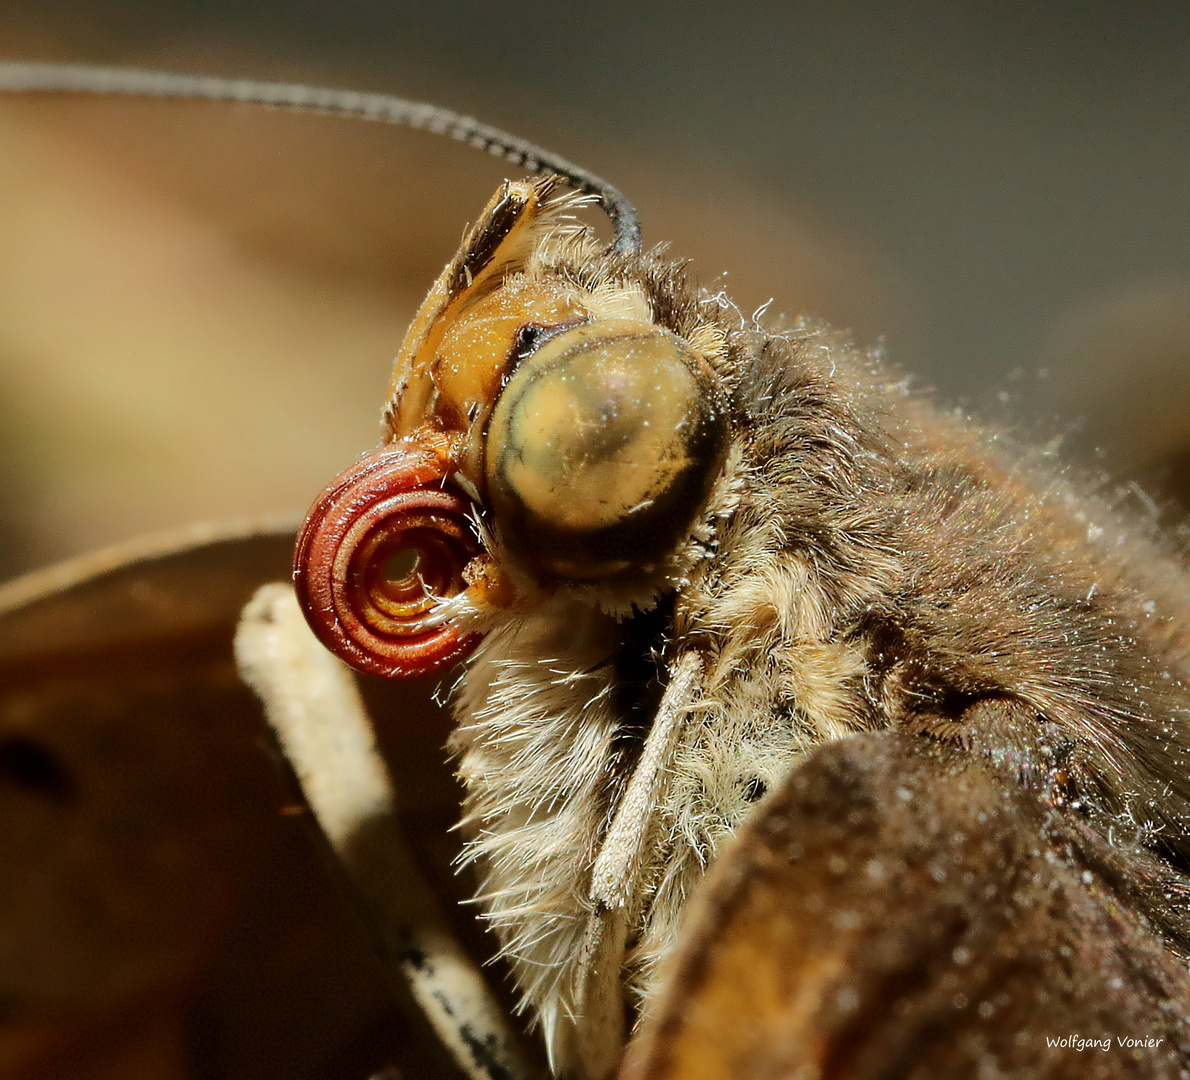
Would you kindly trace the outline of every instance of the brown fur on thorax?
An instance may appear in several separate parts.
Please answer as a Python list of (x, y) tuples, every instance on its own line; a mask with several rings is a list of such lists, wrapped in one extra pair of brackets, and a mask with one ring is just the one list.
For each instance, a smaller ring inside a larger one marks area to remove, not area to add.
[[(817, 327), (782, 337), (753, 337), (737, 390), (752, 481), (751, 495), (784, 524), (788, 546), (811, 561), (832, 604), (832, 638), (857, 644), (866, 656), (864, 696), (875, 725), (914, 723), (935, 716), (961, 724), (963, 710), (984, 699), (1004, 697), (1025, 706), (1021, 740), (1066, 756), (1063, 789), (1072, 811), (1103, 830), (1123, 817), (1125, 837), (1166, 855), (1180, 871), (1190, 859), (1190, 722), (1186, 709), (1187, 578), (1179, 565), (1151, 542), (1137, 524), (1119, 520), (1091, 497), (1072, 498), (1073, 477), (1056, 475), (970, 423), (940, 416), (919, 400), (887, 391), (889, 373)], [(1181, 937), (1183, 920), (1170, 909), (1163, 923)]]
[[(483, 643), (461, 685), (455, 746), (469, 790), (470, 855), (485, 878), (480, 897), (565, 1072), (582, 920), (590, 913), (589, 873), (648, 729), (640, 705), (654, 700), (675, 653), (695, 647), (707, 661), (700, 697), (686, 723), (647, 847), (656, 853), (631, 904), (624, 981), (634, 1004), (647, 1011), (688, 899), (720, 847), (749, 816), (753, 804), (816, 746), (864, 730), (897, 727), (986, 756), (1018, 762), (1021, 775), (1046, 774), (1035, 793), (1096, 835), (1160, 868), (1161, 893), (1186, 895), (1181, 871), (1190, 861), (1190, 730), (1183, 712), (1189, 586), (1180, 568), (1093, 500), (1070, 497), (1071, 483), (966, 420), (940, 415), (877, 359), (824, 326), (802, 322), (779, 332), (748, 322), (727, 302), (698, 295), (681, 267), (660, 257), (599, 254), (582, 235), (539, 250), (530, 272), (559, 274), (583, 290), (616, 284), (642, 290), (658, 323), (678, 335), (722, 342), (709, 358), (729, 400), (732, 440), (727, 469), (682, 556), (659, 568), (629, 618), (621, 595), (602, 607), (595, 587), (557, 592), (534, 613), (512, 613)], [(1190, 942), (1187, 922), (1154, 886), (1137, 905), (1178, 943)], [(1012, 732), (990, 745), (978, 710), (989, 702), (1006, 702)]]
[[(860, 647), (867, 662), (862, 697), (874, 727), (935, 714), (953, 715), (982, 698), (1008, 697), (1035, 710), (1034, 739), (1069, 741), (1068, 798), (1094, 823), (1122, 817), (1135, 824), (1135, 838), (1171, 857), (1180, 869), (1190, 864), (1190, 720), (1186, 708), (1190, 581), (1179, 563), (1155, 544), (1139, 523), (1121, 519), (1087, 492), (1072, 496), (1080, 481), (964, 418), (943, 415), (897, 380), (895, 371), (824, 326), (805, 323), (783, 334), (747, 327), (729, 333), (728, 361), (737, 441), (743, 446), (746, 483), (734, 524), (748, 519), (747, 530), (774, 530), (770, 551), (794, 553), (805, 562), (831, 609), (829, 639)], [(677, 267), (648, 262), (642, 280), (657, 301), (658, 318), (680, 333), (701, 308)], [(675, 635), (681, 639), (694, 628), (679, 601)], [(714, 572), (722, 578), (729, 557), (720, 550)]]

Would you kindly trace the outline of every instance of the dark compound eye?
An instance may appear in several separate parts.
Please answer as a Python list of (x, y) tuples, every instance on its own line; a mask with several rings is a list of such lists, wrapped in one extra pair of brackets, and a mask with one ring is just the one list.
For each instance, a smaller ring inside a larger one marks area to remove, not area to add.
[(486, 481), (492, 508), (509, 548), (540, 571), (569, 579), (592, 579), (620, 573), (654, 562), (683, 538), (721, 467), (727, 442), (727, 420), (716, 382), (708, 366), (675, 334), (651, 327), (617, 333), (596, 324), (569, 329), (544, 342), (513, 375), (493, 411), (486, 446)]

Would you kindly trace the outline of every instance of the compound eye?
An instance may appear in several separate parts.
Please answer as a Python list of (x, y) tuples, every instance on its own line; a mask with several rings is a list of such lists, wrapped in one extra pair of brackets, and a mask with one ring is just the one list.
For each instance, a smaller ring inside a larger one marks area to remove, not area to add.
[(569, 579), (592, 579), (622, 573), (656, 561), (683, 538), (701, 507), (722, 464), (728, 438), (725, 410), (711, 369), (677, 335), (652, 327), (616, 332), (595, 324), (570, 329), (546, 341), (516, 371), (497, 402), (488, 431), (485, 474), (490, 502), (505, 541), (514, 554), (541, 572)]

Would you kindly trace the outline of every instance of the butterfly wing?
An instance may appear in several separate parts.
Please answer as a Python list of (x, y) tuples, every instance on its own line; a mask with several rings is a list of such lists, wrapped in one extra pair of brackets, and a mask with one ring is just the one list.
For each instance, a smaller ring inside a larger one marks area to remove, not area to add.
[(1099, 859), (1087, 834), (1002, 768), (918, 736), (885, 732), (828, 744), (792, 773), (720, 859), (687, 924), (662, 1001), (630, 1049), (625, 1080), (675, 1080), (770, 1076), (860, 1078), (995, 1076), (1029, 1077), (1175, 1077), (1188, 1066), (1190, 978), (1181, 962), (1160, 946), (1131, 907), (1131, 893), (1139, 883), (1113, 872)]

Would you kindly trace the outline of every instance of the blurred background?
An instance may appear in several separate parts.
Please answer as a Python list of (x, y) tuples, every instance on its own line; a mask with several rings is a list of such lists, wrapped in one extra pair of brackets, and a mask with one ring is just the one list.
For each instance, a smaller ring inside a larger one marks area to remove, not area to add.
[[(117, 63), (330, 83), (428, 98), (529, 136), (610, 177), (640, 204), (647, 238), (693, 260), (703, 283), (727, 289), (743, 308), (821, 315), (853, 331), (950, 403), (1018, 423), (1031, 438), (1063, 437), (1077, 456), (1099, 449), (1117, 474), (1178, 458), (1190, 428), (1190, 9), (1184, 4), (630, 4), (418, 4), (372, 0), (29, 0), (0, 9), (0, 50), (5, 56)], [(407, 317), (507, 167), (426, 135), (220, 106), (45, 99), (0, 102), (0, 572), (9, 574), (137, 533), (210, 517), (300, 512), (328, 477), (375, 440), (381, 391)]]
[[(1183, 3), (632, 4), (416, 4), (395, 0), (30, 0), (0, 6), (0, 56), (122, 64), (382, 89), (443, 104), (525, 135), (609, 177), (641, 207), (646, 239), (694, 261), (700, 280), (751, 310), (823, 316), (887, 355), (942, 400), (1064, 449), (1139, 502), (1186, 506), (1190, 463), (1190, 7)], [(331, 476), (377, 440), (382, 392), (408, 318), (507, 167), (425, 134), (227, 106), (103, 100), (0, 99), (0, 579), (131, 536), (205, 520), (299, 515)], [(237, 609), (258, 579), (286, 573), (287, 538), (169, 561), (31, 606), (0, 629), (0, 1078), (354, 1078), (399, 1057), (409, 1077), (453, 1076), (397, 1013), (368, 941), (321, 866), (263, 745), (259, 713), (233, 675), (228, 644)], [(411, 720), (405, 688), (401, 708), (381, 704), (420, 854), (444, 893), (467, 890), (450, 873), (455, 792), (440, 752), (449, 722), (433, 710)]]

